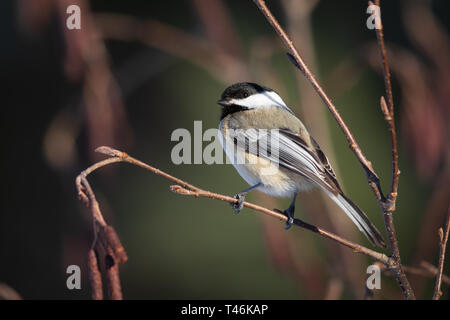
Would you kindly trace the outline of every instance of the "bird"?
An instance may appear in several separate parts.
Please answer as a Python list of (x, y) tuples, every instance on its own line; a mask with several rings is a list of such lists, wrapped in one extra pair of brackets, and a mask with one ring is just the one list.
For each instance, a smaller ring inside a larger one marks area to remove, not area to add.
[(287, 216), (286, 229), (290, 228), (294, 221), (295, 205), (297, 194), (315, 188), (322, 189), (344, 212), (373, 245), (386, 247), (382, 236), (363, 211), (343, 193), (331, 164), (325, 154), (303, 124), (275, 91), (265, 86), (250, 82), (240, 82), (229, 86), (223, 92), (217, 103), (221, 106), (221, 113), (218, 131), (218, 139), (230, 161), (243, 179), (251, 186), (233, 196), (239, 201), (230, 204), (237, 215), (242, 209), (246, 194), (254, 189), (274, 197), (293, 198), (290, 206), (281, 212)]

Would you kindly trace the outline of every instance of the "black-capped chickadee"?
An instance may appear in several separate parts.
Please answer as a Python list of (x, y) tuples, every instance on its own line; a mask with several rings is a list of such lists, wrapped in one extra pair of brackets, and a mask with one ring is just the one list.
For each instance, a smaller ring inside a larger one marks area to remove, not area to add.
[(320, 148), (316, 141), (312, 138), (303, 124), (292, 112), (277, 93), (271, 89), (254, 83), (243, 82), (231, 85), (223, 93), (218, 103), (221, 107), (221, 118), (219, 126), (219, 139), (227, 155), (241, 176), (246, 180), (251, 187), (234, 195), (240, 201), (232, 206), (237, 214), (242, 209), (245, 196), (250, 190), (257, 189), (274, 197), (294, 197), (291, 205), (283, 212), (288, 218), (286, 229), (290, 227), (293, 222), (296, 196), (299, 192), (309, 190), (315, 187), (320, 187), (347, 215), (367, 238), (374, 244), (385, 247), (384, 241), (379, 232), (360, 208), (344, 195), (340, 187), (335, 174), (327, 158)]

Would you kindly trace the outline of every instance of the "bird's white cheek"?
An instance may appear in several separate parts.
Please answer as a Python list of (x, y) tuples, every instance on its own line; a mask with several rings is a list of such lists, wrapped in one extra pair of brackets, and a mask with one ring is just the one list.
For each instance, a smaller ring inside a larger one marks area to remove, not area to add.
[(245, 107), (252, 108), (260, 108), (274, 106), (286, 107), (286, 105), (279, 95), (274, 92), (265, 92), (261, 93), (255, 94), (243, 99), (233, 99), (229, 102), (235, 104)]

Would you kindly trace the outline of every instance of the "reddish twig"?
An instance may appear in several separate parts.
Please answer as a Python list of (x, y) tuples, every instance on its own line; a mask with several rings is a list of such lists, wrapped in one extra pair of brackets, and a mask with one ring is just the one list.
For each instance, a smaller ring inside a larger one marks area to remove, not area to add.
[(122, 297), (118, 267), (118, 263), (123, 263), (127, 261), (127, 255), (113, 227), (107, 224), (104, 219), (94, 193), (86, 177), (91, 173), (97, 169), (104, 166), (118, 161), (114, 158), (111, 158), (98, 162), (82, 172), (76, 179), (76, 186), (80, 200), (84, 202), (87, 207), (89, 207), (93, 218), (93, 224), (94, 240), (88, 254), (88, 266), (92, 291), (92, 299), (103, 299), (103, 291), (100, 270), (97, 262), (102, 262), (106, 269), (106, 273), (109, 295), (110, 299), (121, 299)]
[(114, 259), (112, 254), (108, 254), (106, 257), (106, 272), (107, 284), (109, 289), (109, 293), (110, 299), (115, 300), (121, 300), (123, 299), (120, 280), (119, 271), (119, 267), (118, 263)]
[[(438, 270), (435, 266), (430, 263), (426, 261), (421, 261), (420, 266), (422, 269), (426, 271), (434, 278), (436, 277), (439, 271)], [(442, 282), (447, 283), (445, 284), (450, 285), (450, 277), (444, 274), (442, 276)]]
[[(392, 90), (390, 69), (387, 57), (383, 31), (383, 25), (380, 16), (380, 22), (379, 26), (376, 30), (377, 41), (383, 66), (383, 71), (386, 95), (388, 103), (388, 112), (383, 111), (387, 123), (388, 123), (391, 139), (392, 161), (392, 179), (390, 197), (390, 201), (393, 208), (391, 211), (395, 211), (395, 201), (397, 194), (400, 171), (398, 165), (398, 153), (395, 127), (394, 114), (394, 107)], [(380, 0), (376, 0), (376, 5), (380, 8)], [(374, 4), (370, 1), (369, 1), (369, 6)]]
[[(387, 123), (391, 142), (392, 169), (391, 188), (389, 195), (384, 202), (382, 207), (385, 226), (387, 232), (390, 249), (392, 259), (396, 262), (396, 267), (393, 273), (404, 294), (407, 299), (415, 299), (414, 293), (405, 273), (402, 268), (400, 253), (392, 214), (395, 208), (398, 191), (399, 178), (400, 172), (398, 162), (398, 150), (394, 116), (394, 108), (390, 72), (385, 46), (382, 21), (380, 16), (380, 23), (376, 31), (377, 40), (383, 67), (383, 71), (386, 94), (388, 101), (388, 107), (384, 98), (385, 97), (381, 97), (380, 103), (383, 114)], [(380, 0), (376, 0), (376, 5), (380, 8)], [(369, 5), (373, 4), (370, 0)]]
[(448, 240), (450, 227), (450, 206), (447, 213), (445, 228), (445, 233), (441, 227), (438, 232), (439, 236), (439, 243), (440, 251), (439, 255), (438, 272), (437, 272), (435, 288), (433, 296), (433, 300), (439, 300), (442, 295), (441, 286), (443, 275), (444, 263), (445, 257), (445, 253)]
[(97, 257), (94, 249), (90, 249), (88, 255), (88, 262), (89, 278), (90, 280), (92, 293), (91, 293), (93, 301), (94, 300), (103, 300), (103, 287), (101, 275), (99, 268), (98, 263)]

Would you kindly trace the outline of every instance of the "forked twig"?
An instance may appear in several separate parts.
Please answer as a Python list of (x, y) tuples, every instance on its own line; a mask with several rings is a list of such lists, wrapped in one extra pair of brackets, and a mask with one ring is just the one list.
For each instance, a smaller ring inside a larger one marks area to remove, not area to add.
[(93, 225), (94, 239), (88, 254), (88, 268), (92, 291), (92, 298), (96, 300), (103, 299), (103, 287), (100, 269), (103, 264), (106, 270), (105, 274), (107, 281), (109, 296), (112, 299), (122, 299), (122, 293), (118, 268), (118, 264), (126, 262), (128, 258), (126, 253), (113, 227), (107, 224), (104, 219), (94, 193), (87, 179), (89, 174), (99, 168), (118, 161), (114, 158), (110, 158), (97, 163), (80, 173), (76, 180), (76, 186), (79, 197), (90, 210), (93, 220)]

